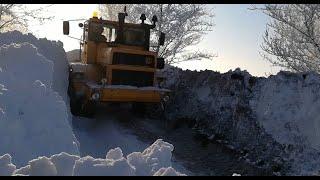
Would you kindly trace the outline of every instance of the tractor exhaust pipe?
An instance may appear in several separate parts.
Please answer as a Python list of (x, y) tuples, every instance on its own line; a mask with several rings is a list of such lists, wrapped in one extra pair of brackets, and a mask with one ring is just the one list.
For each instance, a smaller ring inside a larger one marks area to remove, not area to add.
[(123, 43), (123, 28), (125, 21), (125, 17), (129, 15), (127, 14), (126, 9), (126, 5), (124, 8), (124, 12), (122, 13), (118, 13), (119, 31), (118, 29), (118, 32), (117, 39), (119, 43)]

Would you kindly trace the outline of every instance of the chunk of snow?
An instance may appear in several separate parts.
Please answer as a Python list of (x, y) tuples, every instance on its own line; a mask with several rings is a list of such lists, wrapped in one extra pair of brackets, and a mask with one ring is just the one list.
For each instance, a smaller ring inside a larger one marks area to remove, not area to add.
[(241, 176), (241, 174), (233, 173), (232, 176)]
[[(6, 174), (18, 176), (29, 176), (27, 175), (35, 176), (39, 175), (44, 176), (68, 176), (72, 175), (77, 176), (132, 176), (136, 175), (173, 176), (177, 176), (186, 175), (176, 171), (172, 166), (171, 168), (171, 152), (173, 149), (172, 145), (161, 140), (157, 140), (156, 142), (142, 152), (134, 152), (128, 155), (127, 158), (123, 157), (122, 150), (119, 148), (109, 150), (105, 159), (98, 158), (96, 159), (90, 156), (80, 158), (79, 156), (62, 153), (54, 155), (49, 158), (45, 157), (39, 157), (28, 162), (28, 165), (19, 169), (15, 170), (15, 166), (11, 164), (10, 155), (5, 155), (0, 158), (0, 170), (5, 169)], [(128, 156), (133, 157), (137, 157), (142, 161), (138, 163)], [(7, 171), (8, 164), (13, 168), (9, 171)], [(134, 156), (140, 153), (140, 156)], [(158, 159), (163, 158), (165, 159)]]
[(106, 159), (114, 160), (118, 160), (122, 158), (123, 158), (123, 154), (121, 149), (118, 147), (117, 148), (109, 150), (109, 151), (106, 156)]
[(134, 172), (134, 168), (128, 164), (127, 159), (123, 158), (117, 160), (103, 159), (95, 159), (91, 157), (86, 157), (78, 160), (76, 162), (74, 169), (74, 175), (77, 176), (121, 176), (131, 176), (135, 175)]
[(22, 167), (14, 171), (13, 175), (16, 176), (26, 176), (30, 175), (31, 168), (30, 165), (28, 165), (23, 167)]
[(75, 155), (71, 155), (67, 153), (63, 152), (62, 153), (51, 156), (50, 158), (52, 162), (55, 166), (57, 171), (57, 175), (60, 176), (69, 176), (73, 175), (73, 170), (76, 159), (77, 160), (81, 158)]
[(56, 176), (57, 174), (57, 170), (55, 166), (50, 160), (49, 158), (45, 157), (39, 157), (39, 158), (32, 160), (29, 162), (30, 166), (30, 176)]
[(0, 176), (8, 176), (12, 175), (15, 170), (16, 170), (16, 166), (11, 163), (11, 156), (8, 154), (4, 154), (6, 155), (0, 156)]
[(152, 175), (162, 167), (170, 167), (171, 165), (171, 158), (172, 156), (171, 151), (172, 153), (174, 146), (160, 139), (159, 139), (155, 142), (149, 147), (142, 152), (135, 152), (128, 155), (127, 158), (130, 164), (136, 168), (136, 174), (140, 176)]
[(161, 168), (153, 175), (156, 176), (185, 176), (187, 175), (177, 172), (174, 168), (170, 167), (167, 167), (169, 168)]

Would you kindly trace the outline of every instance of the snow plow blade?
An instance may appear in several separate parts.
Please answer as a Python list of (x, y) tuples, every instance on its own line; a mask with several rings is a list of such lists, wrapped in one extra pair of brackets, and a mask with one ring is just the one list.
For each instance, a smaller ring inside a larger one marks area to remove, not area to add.
[(90, 99), (95, 101), (104, 102), (147, 102), (158, 103), (162, 101), (163, 99), (168, 98), (168, 94), (171, 90), (151, 87), (142, 87), (126, 86), (118, 85), (96, 86), (87, 84), (86, 96)]

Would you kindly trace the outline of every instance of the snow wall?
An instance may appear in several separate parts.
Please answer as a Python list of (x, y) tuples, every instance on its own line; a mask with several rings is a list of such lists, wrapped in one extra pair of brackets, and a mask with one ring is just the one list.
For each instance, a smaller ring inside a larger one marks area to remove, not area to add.
[(31, 35), (23, 35), (19, 32), (16, 31), (7, 33), (0, 34), (0, 99), (0, 154), (4, 154), (9, 153), (13, 158), (14, 165), (21, 166), (30, 160), (42, 156), (48, 156), (62, 152), (79, 155), (79, 145), (72, 131), (72, 126), (68, 123), (71, 118), (68, 107), (67, 94), (66, 90), (68, 81), (65, 69), (68, 67), (63, 63), (67, 62), (62, 45), (59, 45), (54, 42), (43, 39), (37, 39)]
[(2, 110), (0, 117), (0, 154), (10, 153), (14, 157), (13, 161), (16, 165), (21, 166), (30, 160), (39, 156), (51, 155), (62, 152), (67, 152), (71, 154), (79, 154), (77, 141), (68, 122), (68, 110), (65, 102), (59, 94), (51, 89), (53, 69), (53, 63), (42, 55), (38, 53), (36, 47), (28, 43), (6, 45), (0, 46), (0, 65), (1, 69), (0, 76), (0, 82), (2, 89), (0, 97), (0, 106)]
[(172, 67), (166, 69), (166, 73), (170, 78), (166, 85), (166, 87), (172, 90), (172, 96), (169, 102), (166, 111), (166, 117), (176, 124), (187, 123), (211, 140), (220, 142), (241, 154), (246, 160), (259, 167), (269, 169), (277, 175), (281, 174), (300, 175), (312, 175), (317, 174), (320, 168), (320, 75), (312, 72), (302, 73), (279, 72), (277, 75), (273, 75), (266, 78), (251, 76), (248, 72), (238, 69), (224, 73), (209, 71), (184, 71), (178, 68)]
[[(67, 94), (68, 84), (68, 63), (67, 56), (65, 52), (63, 47), (63, 43), (59, 41), (52, 41), (45, 39), (47, 38), (43, 38), (37, 39), (34, 35), (30, 34), (23, 34), (18, 31), (10, 31), (12, 32), (0, 33), (0, 46), (7, 44), (15, 43), (16, 44), (27, 43), (31, 44), (37, 48), (37, 52), (45, 57), (46, 59), (50, 60), (53, 66), (53, 71), (52, 75), (52, 79), (50, 87), (60, 95), (67, 105), (69, 116), (68, 120), (71, 125), (71, 114), (69, 108), (69, 98)], [(34, 70), (40, 70), (39, 68)]]

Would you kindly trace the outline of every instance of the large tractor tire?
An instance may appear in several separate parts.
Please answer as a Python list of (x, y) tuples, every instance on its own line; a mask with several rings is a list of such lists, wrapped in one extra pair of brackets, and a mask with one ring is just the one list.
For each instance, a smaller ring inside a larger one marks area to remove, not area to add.
[(81, 111), (81, 98), (76, 96), (74, 89), (71, 84), (70, 80), (69, 79), (68, 96), (69, 94), (70, 104), (70, 109), (72, 114), (76, 116), (79, 116)]
[(83, 116), (89, 118), (93, 118), (95, 114), (96, 108), (96, 102), (92, 101), (88, 101), (86, 102), (82, 102), (81, 107), (82, 105), (80, 113), (82, 117)]
[(75, 91), (71, 83), (69, 83), (68, 92), (68, 93), (70, 100), (70, 107), (71, 113), (75, 116), (79, 116), (88, 117), (90, 118), (94, 116), (96, 106), (95, 105), (96, 103), (92, 101), (86, 101), (85, 97), (79, 96), (77, 96)]
[(72, 98), (70, 98), (70, 109), (72, 114), (76, 116), (80, 116), (81, 114), (81, 99), (78, 99), (74, 97)]

